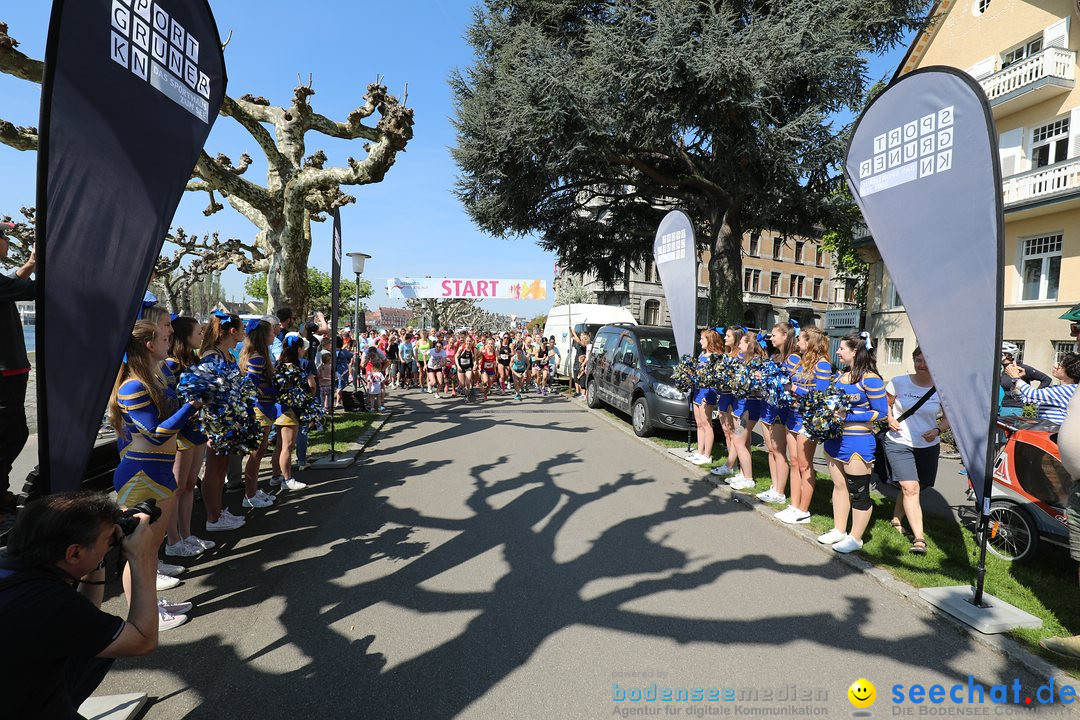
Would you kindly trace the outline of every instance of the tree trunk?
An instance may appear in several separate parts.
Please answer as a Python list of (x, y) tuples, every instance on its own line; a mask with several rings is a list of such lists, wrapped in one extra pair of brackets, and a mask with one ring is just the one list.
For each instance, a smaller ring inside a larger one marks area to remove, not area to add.
[(724, 326), (741, 323), (743, 319), (742, 287), (741, 283), (742, 267), (742, 234), (739, 215), (742, 199), (736, 197), (722, 215), (717, 211), (717, 222), (712, 223), (713, 237), (710, 243), (712, 250), (708, 266), (710, 287), (709, 312), (709, 324), (715, 326)]

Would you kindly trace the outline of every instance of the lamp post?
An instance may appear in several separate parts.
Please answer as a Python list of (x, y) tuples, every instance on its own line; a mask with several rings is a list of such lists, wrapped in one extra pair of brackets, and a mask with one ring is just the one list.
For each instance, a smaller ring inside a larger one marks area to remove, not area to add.
[(354, 327), (358, 338), (361, 332), (366, 332), (366, 322), (362, 322), (359, 312), (359, 286), (360, 278), (364, 268), (365, 261), (372, 256), (358, 252), (350, 252), (345, 255), (351, 258), (356, 279), (354, 314)]

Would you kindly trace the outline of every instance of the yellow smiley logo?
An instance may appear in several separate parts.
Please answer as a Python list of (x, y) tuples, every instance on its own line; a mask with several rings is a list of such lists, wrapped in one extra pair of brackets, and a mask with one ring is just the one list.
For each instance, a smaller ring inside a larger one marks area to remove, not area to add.
[(851, 685), (848, 689), (848, 696), (849, 700), (854, 707), (862, 709), (867, 708), (872, 705), (876, 697), (876, 689), (874, 685), (864, 678), (860, 678)]

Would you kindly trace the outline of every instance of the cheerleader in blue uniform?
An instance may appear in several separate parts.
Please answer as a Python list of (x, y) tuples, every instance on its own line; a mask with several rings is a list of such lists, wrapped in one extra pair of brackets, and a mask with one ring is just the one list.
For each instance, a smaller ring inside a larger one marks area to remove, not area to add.
[[(232, 514), (223, 504), (224, 485), (230, 455), (217, 453), (210, 442), (208, 449), (202, 483), (202, 494), (206, 512), (206, 528), (208, 532), (231, 530), (241, 527), (245, 522), (244, 518)], [(204, 335), (198, 364), (212, 367), (235, 368), (236, 364), (231, 351), (244, 339), (244, 328), (238, 316), (216, 310), (211, 313)]]
[[(215, 546), (214, 542), (202, 539), (192, 534), (190, 527), (194, 496), (194, 490), (205, 454), (207, 438), (198, 428), (198, 414), (180, 430), (177, 440), (177, 453), (173, 468), (177, 484), (175, 521), (168, 529), (166, 551), (167, 556), (188, 557), (196, 556)], [(201, 346), (204, 334), (202, 324), (193, 317), (172, 317), (172, 337), (169, 354), (162, 368), (168, 385), (168, 393), (174, 400), (179, 375), (198, 362), (197, 348)]]
[[(772, 497), (771, 502), (785, 502), (785, 491), (790, 470), (787, 453), (787, 431), (786, 424), (788, 409), (762, 402), (761, 422), (765, 425), (764, 437), (769, 457)], [(784, 362), (796, 351), (797, 335), (797, 323), (783, 322), (773, 326), (769, 335), (769, 341), (772, 352), (769, 362), (782, 367)], [(773, 515), (786, 522), (807, 523), (809, 519), (794, 515), (789, 505)]]
[[(299, 410), (281, 405), (278, 416), (274, 423), (277, 428), (277, 444), (275, 452), (276, 461), (272, 464), (274, 476), (280, 476), (280, 490), (302, 490), (308, 486), (292, 477), (292, 457), (300, 429)], [(315, 392), (315, 377), (305, 370), (305, 365), (301, 356), (307, 345), (306, 341), (298, 335), (290, 333), (286, 336), (281, 354), (278, 360), (278, 367), (291, 366), (301, 369), (308, 384), (308, 390)]]
[[(747, 479), (742, 471), (735, 471), (736, 462), (742, 459), (738, 456), (738, 444), (733, 412), (739, 399), (731, 392), (724, 392), (717, 395), (717, 413), (724, 436), (727, 453), (726, 464), (712, 470), (713, 474), (727, 478), (727, 484), (740, 490), (746, 487)], [(739, 345), (747, 329), (740, 326), (727, 327), (724, 333), (724, 353), (730, 362), (742, 361), (739, 355)]]
[(276, 499), (258, 488), (258, 477), (260, 465), (267, 448), (269, 432), (280, 414), (277, 404), (277, 391), (274, 382), (274, 365), (269, 347), (273, 340), (272, 327), (268, 322), (258, 319), (252, 319), (245, 324), (246, 338), (239, 360), (239, 367), (253, 383), (256, 389), (255, 415), (262, 430), (260, 447), (248, 455), (244, 470), (245, 497), (242, 502), (243, 507), (250, 508), (270, 507)]
[[(756, 485), (753, 474), (751, 446), (753, 430), (761, 416), (762, 399), (754, 397), (737, 398), (731, 412), (734, 418), (733, 428), (735, 445), (734, 454), (738, 457), (740, 471), (727, 479), (728, 485), (735, 489), (749, 489)], [(737, 357), (740, 362), (747, 363), (756, 360), (768, 360), (764, 347), (768, 345), (763, 333), (759, 337), (747, 330), (739, 340)]]
[[(836, 552), (850, 553), (863, 547), (862, 537), (871, 519), (872, 505), (869, 488), (875, 449), (874, 422), (887, 417), (888, 407), (884, 382), (878, 373), (869, 334), (865, 332), (843, 338), (837, 351), (840, 364), (849, 368), (836, 379), (836, 387), (847, 394), (854, 407), (845, 415), (842, 435), (823, 443), (834, 485), (832, 500), (833, 504), (834, 528), (818, 538), (819, 542), (831, 545)], [(851, 533), (846, 533), (849, 510), (852, 516)]]
[[(698, 388), (692, 400), (693, 413), (697, 431), (697, 450), (690, 456), (689, 461), (697, 465), (705, 465), (712, 462), (712, 451), (715, 437), (712, 421), (712, 414), (718, 399), (716, 390), (709, 388)], [(722, 352), (723, 347), (720, 333), (715, 329), (704, 329), (699, 336), (699, 344), (702, 351), (698, 358), (698, 367), (704, 367), (713, 355)]]
[[(799, 354), (789, 356), (786, 368), (792, 380), (791, 392), (797, 401), (806, 396), (813, 390), (826, 390), (832, 379), (832, 368), (828, 358), (828, 341), (824, 333), (817, 327), (810, 326), (800, 329), (796, 345)], [(786, 421), (788, 454), (790, 459), (790, 491), (791, 495), (790, 512), (796, 519), (810, 517), (809, 509), (815, 485), (815, 474), (813, 470), (813, 458), (817, 444), (802, 432), (803, 416), (796, 405), (788, 410)]]

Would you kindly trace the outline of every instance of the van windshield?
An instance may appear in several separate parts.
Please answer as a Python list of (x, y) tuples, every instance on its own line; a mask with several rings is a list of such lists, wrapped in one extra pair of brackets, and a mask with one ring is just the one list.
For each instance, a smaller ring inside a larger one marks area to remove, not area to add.
[(642, 358), (647, 368), (673, 368), (677, 365), (679, 360), (674, 339), (647, 337), (639, 337), (638, 342)]

